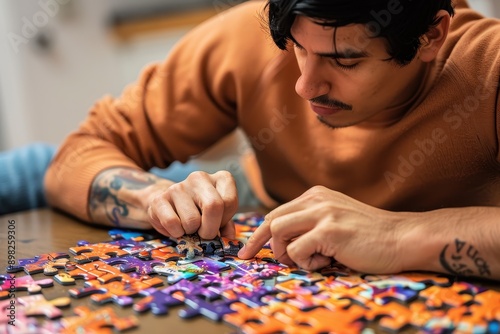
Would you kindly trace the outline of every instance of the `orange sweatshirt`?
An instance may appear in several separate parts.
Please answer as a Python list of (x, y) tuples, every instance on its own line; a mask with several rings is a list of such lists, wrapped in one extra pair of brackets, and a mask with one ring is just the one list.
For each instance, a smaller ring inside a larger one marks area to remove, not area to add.
[(177, 45), (166, 61), (146, 68), (137, 83), (128, 87), (120, 98), (105, 97), (96, 104), (78, 130), (70, 135), (61, 147), (46, 176), (45, 182), (49, 203), (84, 220), (89, 220), (87, 209), (89, 190), (94, 177), (104, 169), (120, 166), (147, 169), (154, 166), (165, 167), (175, 160), (183, 162), (205, 150), (237, 127), (242, 129), (252, 144), (266, 191), (279, 203), (290, 201), (314, 185), (323, 185), (374, 206), (390, 210), (419, 211), (448, 207), (487, 205), (500, 205), (500, 155), (499, 151), (500, 111), (499, 87), (500, 69), (500, 21), (485, 18), (470, 9), (464, 1), (458, 4), (449, 35), (436, 61), (430, 65), (416, 97), (404, 105), (400, 120), (383, 129), (369, 129), (356, 126), (332, 130), (319, 123), (307, 102), (295, 93), (294, 86), (300, 74), (293, 51), (283, 52), (275, 46), (266, 29), (263, 17), (264, 2), (251, 1), (218, 15), (192, 31)]

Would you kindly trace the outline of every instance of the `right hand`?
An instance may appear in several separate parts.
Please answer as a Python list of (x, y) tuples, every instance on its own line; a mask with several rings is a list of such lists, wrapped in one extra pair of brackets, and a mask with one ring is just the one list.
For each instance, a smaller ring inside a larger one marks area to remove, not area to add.
[(149, 187), (146, 205), (149, 221), (154, 228), (162, 234), (176, 238), (186, 234), (192, 234), (196, 232), (202, 239), (213, 239), (218, 235), (232, 239), (235, 239), (235, 230), (232, 218), (238, 207), (238, 196), (235, 182), (231, 174), (226, 171), (220, 171), (213, 174), (198, 171), (190, 174), (184, 181), (167, 186), (161, 182)]

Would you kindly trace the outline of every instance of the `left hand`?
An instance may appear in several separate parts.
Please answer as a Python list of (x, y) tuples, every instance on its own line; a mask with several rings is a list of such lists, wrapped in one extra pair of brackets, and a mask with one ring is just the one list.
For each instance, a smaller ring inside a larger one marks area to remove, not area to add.
[(338, 192), (319, 186), (315, 186), (296, 199), (275, 209), (267, 215), (264, 222), (249, 239), (246, 245), (239, 253), (239, 257), (246, 259), (253, 257), (270, 238), (273, 251), (277, 260), (288, 265), (296, 265), (307, 270), (314, 270), (329, 265), (333, 258), (339, 262), (357, 271), (369, 273), (396, 273), (402, 271), (403, 256), (400, 251), (400, 242), (404, 224), (400, 223), (405, 214), (386, 211), (367, 205)]

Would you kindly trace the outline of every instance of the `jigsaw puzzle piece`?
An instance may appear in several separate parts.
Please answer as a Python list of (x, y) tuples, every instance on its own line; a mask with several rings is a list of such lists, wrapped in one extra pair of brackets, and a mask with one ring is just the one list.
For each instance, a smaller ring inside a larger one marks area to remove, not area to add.
[(161, 289), (151, 288), (139, 292), (140, 296), (146, 296), (135, 303), (134, 302), (133, 308), (136, 312), (143, 313), (151, 310), (152, 313), (156, 315), (163, 315), (168, 314), (169, 307), (172, 306), (182, 305), (184, 303), (179, 299), (174, 297), (172, 292), (167, 289)]
[(195, 257), (195, 256), (199, 256), (203, 255), (203, 249), (201, 246), (200, 237), (196, 234), (189, 235), (185, 235), (177, 239), (177, 243), (176, 248), (177, 252), (181, 254), (187, 258), (187, 259), (191, 259)]
[(267, 298), (268, 299), (275, 295), (279, 292), (273, 287), (266, 286), (262, 286), (251, 290), (245, 287), (239, 287), (233, 291), (234, 295), (228, 291), (221, 294), (224, 298), (229, 300), (233, 300), (241, 302), (250, 307), (256, 308), (268, 305), (268, 302), (263, 301)]
[(113, 281), (117, 281), (121, 280), (132, 281), (135, 279), (125, 272), (120, 271), (120, 269), (110, 265), (102, 261), (94, 261), (94, 262), (83, 264), (77, 264), (77, 268), (83, 271), (86, 271), (87, 273), (96, 277), (98, 281), (104, 284)]
[(235, 312), (235, 311), (230, 308), (230, 304), (236, 301), (234, 300), (226, 300), (222, 299), (212, 300), (206, 300), (195, 295), (185, 295), (183, 301), (187, 308), (181, 309), (178, 313), (181, 318), (189, 319), (197, 316), (202, 315), (212, 320), (216, 321), (220, 321), (224, 315)]
[(206, 256), (214, 255), (216, 252), (220, 254), (223, 246), (221, 242), (220, 238), (210, 239), (201, 239), (200, 237), (200, 244), (203, 250), (203, 255)]
[(66, 317), (61, 320), (61, 322), (64, 328), (60, 334), (92, 333), (107, 334), (112, 334), (114, 329), (120, 331), (124, 331), (138, 326), (138, 319), (134, 316), (122, 317), (118, 317), (112, 309), (108, 307), (96, 309), (94, 312), (87, 307), (81, 306), (74, 309), (74, 313), (78, 316), (70, 317)]
[(259, 309), (252, 308), (242, 303), (236, 302), (229, 306), (235, 312), (224, 315), (223, 318), (224, 322), (228, 323), (239, 329), (242, 332), (248, 334), (262, 334), (285, 333), (289, 333), (286, 331), (287, 325), (273, 316), (262, 313)]
[(111, 257), (118, 257), (127, 255), (128, 253), (120, 248), (118, 245), (113, 245), (109, 243), (98, 243), (96, 244), (91, 244), (83, 246), (73, 247), (69, 249), (74, 256), (75, 261), (80, 264), (86, 263), (98, 260), (108, 259)]
[[(367, 283), (371, 286), (383, 289), (383, 288), (402, 287), (414, 290), (415, 291), (419, 291), (423, 290), (427, 287), (424, 283), (411, 280), (409, 278), (402, 276), (391, 276), (384, 279), (374, 280), (367, 279), (369, 283)], [(346, 278), (339, 277), (338, 279), (341, 280)]]
[(128, 255), (126, 256), (117, 258), (113, 258), (102, 260), (102, 262), (112, 266), (120, 265), (119, 268), (121, 272), (130, 272), (132, 271), (137, 273), (140, 275), (149, 275), (154, 273), (153, 267), (157, 265), (162, 265), (165, 263), (160, 260), (143, 260), (137, 257)]
[(282, 308), (274, 313), (274, 317), (282, 321), (288, 325), (286, 332), (305, 333), (337, 333), (341, 334), (360, 333), (364, 326), (363, 322), (365, 311), (363, 307), (356, 305), (351, 306), (349, 309), (340, 309), (333, 311), (322, 307), (318, 307), (307, 311), (303, 311), (289, 305), (283, 303), (279, 306), (272, 306)]
[(222, 246), (221, 249), (219, 249), (215, 251), (215, 255), (222, 256), (232, 256), (237, 257), (239, 250), (243, 247), (243, 243), (240, 241), (236, 239), (231, 239), (224, 237), (220, 237), (220, 242)]
[(320, 290), (319, 286), (315, 285), (308, 285), (302, 280), (293, 279), (291, 280), (284, 281), (276, 284), (275, 287), (278, 290), (286, 293), (295, 295), (296, 294), (304, 295), (315, 294), (319, 292)]
[(330, 292), (325, 291), (317, 294), (312, 295), (308, 294), (302, 295), (296, 295), (294, 298), (286, 300), (287, 303), (291, 305), (296, 307), (301, 310), (310, 310), (314, 308), (319, 306), (324, 307), (330, 310), (335, 311), (339, 309), (346, 309), (353, 304), (351, 300), (347, 299), (341, 299), (337, 298), (329, 293)]
[(401, 303), (408, 303), (417, 298), (418, 296), (418, 291), (399, 286), (392, 287), (388, 288), (380, 288), (373, 286), (369, 284), (361, 284), (360, 286), (366, 289), (360, 292), (360, 295), (367, 298), (372, 300), (379, 305), (383, 305), (388, 303), (392, 301), (397, 301)]
[[(74, 284), (74, 280), (79, 279), (83, 279), (87, 281), (97, 279), (97, 275), (101, 273), (97, 272), (92, 275), (88, 270), (80, 269), (79, 264), (69, 261), (71, 262), (66, 263), (65, 268), (66, 272), (58, 274), (54, 277), (59, 283), (63, 285), (70, 284)], [(92, 268), (95, 269), (95, 267)]]
[(286, 275), (281, 276), (277, 277), (277, 282), (284, 282), (290, 280), (299, 280), (304, 282), (310, 285), (323, 280), (326, 278), (324, 276), (317, 272), (313, 272), (302, 270), (295, 269), (295, 270), (291, 269), (289, 273)]
[(27, 274), (31, 275), (43, 272), (44, 275), (51, 276), (55, 275), (59, 273), (59, 269), (64, 269), (66, 264), (70, 260), (67, 258), (62, 258), (58, 259), (53, 260), (27, 264), (24, 266), (24, 270)]
[(108, 283), (102, 284), (95, 280), (86, 282), (84, 288), (76, 289), (71, 289), (68, 291), (71, 296), (75, 298), (79, 298), (91, 295), (91, 300), (98, 303), (103, 304), (108, 302), (112, 302), (121, 306), (128, 306), (134, 303), (132, 297), (138, 296), (141, 291), (154, 287), (163, 285), (163, 281), (156, 277), (152, 278), (148, 278), (140, 280), (124, 281), (112, 281)]
[(412, 273), (407, 273), (397, 276), (401, 276), (407, 279), (415, 282), (427, 284), (435, 286), (449, 286), (454, 282), (451, 278), (447, 276), (430, 273), (410, 272)]
[(192, 295), (202, 297), (207, 300), (213, 300), (218, 298), (220, 294), (210, 289), (204, 284), (201, 282), (192, 282), (187, 280), (183, 280), (163, 289), (164, 292), (172, 295), (177, 292), (181, 292), (183, 296)]
[(30, 318), (24, 313), (23, 308), (16, 304), (16, 299), (9, 299), (11, 300), (1, 301), (0, 304), (0, 333), (11, 334), (50, 334), (45, 331), (39, 330), (37, 322), (35, 318)]
[(199, 267), (195, 264), (191, 263), (180, 265), (175, 264), (171, 262), (167, 262), (157, 266), (153, 267), (153, 271), (158, 274), (167, 276), (167, 281), (169, 284), (173, 284), (185, 279), (186, 280), (192, 280), (196, 278), (200, 274), (204, 272), (204, 269)]
[(20, 304), (24, 306), (23, 311), (25, 315), (30, 316), (36, 316), (43, 315), (48, 318), (52, 319), (57, 318), (62, 316), (62, 312), (59, 308), (65, 307), (69, 306), (71, 302), (69, 297), (62, 297), (51, 300), (50, 301), (46, 300), (44, 296), (40, 294), (36, 295), (26, 296), (22, 297), (18, 297), (17, 300)]
[(228, 259), (224, 262), (229, 264), (234, 268), (233, 273), (243, 275), (247, 275), (258, 276), (259, 278), (264, 280), (271, 279), (280, 275), (288, 275), (289, 269), (287, 266), (277, 263), (268, 262), (260, 260), (256, 260), (236, 261)]
[(192, 263), (199, 267), (203, 269), (203, 273), (213, 274), (217, 274), (224, 271), (231, 269), (230, 265), (224, 262), (218, 261), (205, 257), (195, 257), (192, 259), (182, 259), (177, 262), (178, 265), (183, 265), (187, 264)]
[(442, 308), (446, 305), (452, 307), (458, 307), (464, 305), (466, 305), (473, 300), (473, 296), (465, 293), (463, 293), (462, 286), (453, 284), (451, 287), (432, 286), (420, 292), (420, 297), (425, 299), (425, 303), (427, 307), (431, 309)]
[(279, 263), (275, 258), (272, 249), (268, 248), (262, 248), (255, 256), (254, 258), (258, 260), (260, 260), (268, 262)]
[[(76, 284), (75, 282), (75, 278), (73, 278), (70, 274), (66, 273), (60, 273), (56, 275), (55, 274), (54, 279), (55, 281), (62, 285), (72, 285)], [(79, 276), (77, 274), (76, 277), (78, 277)], [(83, 277), (81, 276), (80, 276), (79, 277)], [(87, 278), (89, 277), (88, 275)]]
[(174, 261), (178, 261), (180, 259), (184, 257), (184, 255), (177, 252), (176, 248), (169, 246), (165, 247), (146, 251), (142, 251), (137, 254), (138, 257), (144, 259), (149, 259), (160, 260), (164, 262)]
[(149, 240), (153, 239), (153, 235), (141, 232), (128, 230), (118, 229), (112, 229), (108, 231), (108, 235), (114, 240), (127, 239), (136, 241)]
[(12, 274), (8, 274), (6, 275), (0, 275), (0, 280), (3, 281), (0, 287), (0, 291), (27, 291), (31, 294), (38, 293), (44, 288), (53, 286), (53, 280), (49, 278), (35, 281), (30, 275), (18, 277)]
[(41, 268), (42, 272), (45, 264), (51, 261), (62, 259), (69, 259), (69, 254), (65, 253), (53, 253), (49, 253), (38, 255), (32, 258), (18, 259), (18, 265), (14, 266), (7, 266), (7, 270), (8, 273), (18, 272), (23, 270), (28, 274), (36, 273), (27, 271), (26, 271), (25, 266), (30, 265), (31, 270), (37, 270), (34, 268)]
[(379, 319), (379, 325), (385, 330), (396, 332), (401, 330), (405, 328), (410, 325), (413, 317), (413, 312), (407, 307), (398, 303), (394, 302), (390, 302), (383, 305), (379, 305), (373, 302), (368, 302), (365, 306), (369, 309), (366, 312), (366, 318), (371, 321), (374, 321), (375, 319)]

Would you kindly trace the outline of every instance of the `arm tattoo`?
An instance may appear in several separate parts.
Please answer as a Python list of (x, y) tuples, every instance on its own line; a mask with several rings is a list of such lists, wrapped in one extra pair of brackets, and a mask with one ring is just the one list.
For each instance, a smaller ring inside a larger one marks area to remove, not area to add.
[(461, 276), (471, 276), (490, 277), (491, 274), (488, 263), (481, 257), (478, 250), (472, 245), (457, 238), (453, 244), (447, 244), (442, 251), (440, 255), (440, 262), (444, 269), (454, 275)]
[(131, 223), (137, 222), (143, 223), (143, 221), (137, 220), (131, 212), (138, 209), (134, 204), (127, 200), (127, 192), (143, 189), (155, 183), (157, 179), (154, 175), (131, 169), (117, 168), (104, 171), (99, 174), (93, 182), (91, 188), (89, 202), (89, 211), (91, 216), (95, 219), (101, 215), (105, 215), (107, 222), (115, 226), (121, 226), (124, 221)]

